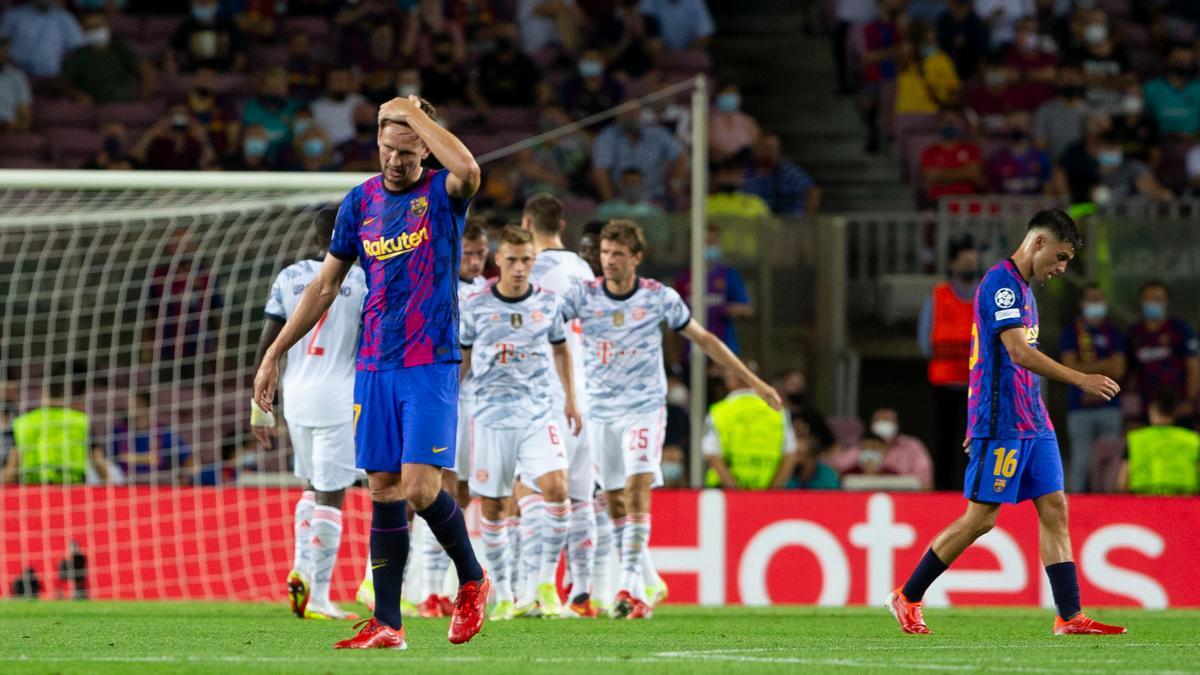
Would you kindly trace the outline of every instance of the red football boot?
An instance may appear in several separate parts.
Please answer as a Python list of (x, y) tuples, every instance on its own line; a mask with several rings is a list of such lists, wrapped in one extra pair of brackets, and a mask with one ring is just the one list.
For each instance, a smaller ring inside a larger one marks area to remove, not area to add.
[(438, 596), (439, 601), (441, 608), (442, 616), (452, 616), (454, 611), (454, 600), (446, 596)]
[(623, 619), (628, 617), (634, 610), (634, 599), (627, 590), (620, 590), (614, 600), (614, 603), (610, 612), (610, 616), (615, 619)]
[(652, 616), (652, 607), (642, 600), (635, 598), (631, 598), (633, 609), (626, 618), (630, 620), (643, 619), (650, 619)]
[(462, 644), (467, 642), (471, 639), (480, 631), (484, 621), (486, 604), (492, 588), (489, 574), (485, 569), (483, 579), (477, 582), (473, 581), (462, 585), (459, 590), (455, 603), (448, 634), (449, 641), (453, 644)]
[(1053, 630), (1054, 635), (1114, 635), (1126, 633), (1126, 628), (1121, 626), (1107, 625), (1091, 619), (1080, 612), (1067, 622), (1060, 617), (1056, 617)]
[(407, 649), (403, 628), (394, 629), (378, 622), (375, 618), (371, 617), (354, 625), (354, 629), (362, 627), (359, 633), (353, 637), (334, 643), (334, 649), (386, 649), (403, 650)]
[(903, 632), (910, 634), (931, 634), (923, 618), (921, 602), (909, 602), (904, 596), (902, 590), (898, 588), (888, 596), (887, 608), (898, 621)]
[(443, 612), (441, 600), (438, 595), (430, 595), (418, 605), (419, 614), (421, 618), (437, 618), (445, 616)]

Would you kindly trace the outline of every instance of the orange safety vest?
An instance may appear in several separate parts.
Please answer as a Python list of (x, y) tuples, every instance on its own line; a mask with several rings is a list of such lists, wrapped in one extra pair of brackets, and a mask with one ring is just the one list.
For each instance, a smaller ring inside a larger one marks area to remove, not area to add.
[(928, 365), (928, 379), (933, 386), (966, 386), (969, 382), (969, 362), (973, 316), (973, 302), (969, 300), (964, 301), (956, 295), (950, 282), (944, 281), (933, 287), (933, 307), (931, 337), (932, 355)]

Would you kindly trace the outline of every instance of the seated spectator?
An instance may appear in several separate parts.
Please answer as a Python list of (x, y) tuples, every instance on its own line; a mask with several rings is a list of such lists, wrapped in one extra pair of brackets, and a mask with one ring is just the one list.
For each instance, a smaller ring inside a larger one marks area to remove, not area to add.
[(384, 0), (371, 0), (357, 3), (339, 3), (340, 8), (334, 16), (333, 23), (341, 35), (341, 58), (337, 60), (341, 63), (357, 67), (367, 58), (370, 50), (373, 33), (382, 26), (387, 26), (393, 41), (387, 46), (395, 57), (395, 28), (401, 19), (401, 4)]
[(1131, 327), (1126, 342), (1129, 369), (1133, 383), (1141, 398), (1144, 413), (1161, 392), (1169, 391), (1179, 403), (1176, 413), (1185, 419), (1185, 426), (1194, 426), (1197, 402), (1200, 398), (1200, 342), (1192, 325), (1183, 319), (1170, 315), (1170, 290), (1164, 282), (1155, 280), (1145, 283), (1140, 290), (1141, 319)]
[[(354, 136), (353, 112), (358, 106), (367, 100), (357, 93), (357, 87), (351, 72), (345, 68), (333, 68), (326, 75), (324, 95), (310, 103), (310, 109), (317, 125), (334, 147), (351, 140)], [(411, 95), (417, 95), (419, 88)], [(401, 92), (401, 96), (408, 95)]]
[(1189, 45), (1175, 45), (1168, 52), (1165, 75), (1146, 83), (1144, 90), (1145, 108), (1150, 117), (1154, 119), (1163, 134), (1195, 135), (1200, 129), (1200, 82), (1196, 77), (1195, 54)]
[(44, 398), (36, 409), (18, 416), (12, 420), (14, 446), (8, 454), (3, 471), (3, 482), (9, 484), (19, 483), (29, 485), (43, 484), (64, 485), (109, 480), (108, 468), (102, 451), (93, 445), (90, 435), (91, 424), (88, 415), (81, 410), (84, 385), (81, 374), (68, 373), (72, 369), (58, 365), (53, 369)]
[(1126, 457), (1122, 464), (1118, 478), (1118, 490), (1139, 494), (1162, 495), (1197, 495), (1200, 491), (1200, 435), (1191, 429), (1177, 425), (1175, 410), (1179, 402), (1169, 390), (1164, 390), (1155, 399), (1149, 410), (1150, 426), (1128, 432)]
[(938, 47), (936, 35), (928, 24), (914, 21), (903, 45), (900, 71), (898, 75), (895, 113), (900, 114), (926, 113), (933, 114), (944, 108), (961, 104), (962, 84), (948, 55)]
[(1144, 113), (1144, 102), (1140, 88), (1132, 87), (1126, 93), (1119, 110), (1112, 118), (1112, 131), (1126, 157), (1143, 163), (1152, 168), (1159, 167), (1162, 153), (1159, 127), (1154, 118)]
[(742, 191), (762, 198), (772, 213), (779, 215), (796, 215), (815, 214), (820, 206), (822, 192), (813, 179), (800, 167), (789, 159), (782, 157), (780, 139), (776, 134), (765, 134), (759, 138), (752, 149), (750, 166), (745, 173)]
[(289, 90), (296, 96), (304, 100), (310, 100), (322, 93), (324, 66), (313, 56), (311, 46), (311, 39), (308, 33), (301, 31), (292, 33), (288, 40), (288, 53), (285, 68), (288, 74)]
[(118, 422), (112, 433), (107, 455), (123, 473), (127, 483), (147, 483), (168, 484), (177, 482), (185, 474), (190, 474), (193, 459), (190, 447), (166, 421), (169, 417), (165, 410), (157, 409), (148, 393), (138, 393), (132, 399), (126, 419)]
[(84, 45), (67, 56), (62, 65), (61, 77), (68, 93), (79, 101), (102, 103), (130, 101), (147, 98), (152, 76), (151, 69), (123, 39), (113, 37), (104, 14), (95, 12), (83, 16)]
[(216, 71), (209, 68), (199, 68), (192, 79), (192, 88), (185, 97), (184, 103), (191, 115), (205, 131), (208, 141), (217, 157), (223, 160), (236, 153), (241, 127), (238, 112), (234, 105), (216, 92), (217, 80)]
[(1001, 51), (1013, 42), (1016, 36), (1017, 27), (1022, 19), (1034, 15), (1036, 11), (1035, 3), (1030, 0), (974, 0), (974, 10), (987, 24), (989, 28), (991, 49)]
[(1085, 77), (1085, 99), (1092, 112), (1115, 112), (1119, 107), (1124, 91), (1137, 83), (1126, 50), (1112, 38), (1107, 15), (1103, 10), (1096, 9), (1089, 13), (1081, 33), (1084, 43), (1081, 49), (1072, 56), (1072, 60), (1079, 63)]
[(673, 489), (684, 489), (689, 487), (687, 471), (686, 458), (683, 448), (678, 445), (664, 445), (661, 466), (663, 481), (662, 488)]
[(213, 164), (215, 157), (204, 130), (190, 115), (184, 105), (176, 105), (171, 107), (167, 114), (146, 131), (130, 152), (140, 167), (153, 170), (197, 171), (208, 168)]
[(126, 130), (123, 124), (118, 121), (111, 121), (101, 125), (100, 132), (102, 141), (100, 149), (88, 161), (83, 168), (87, 169), (108, 170), (130, 170), (134, 168), (133, 159), (129, 154), (129, 150), (126, 138)]
[(463, 27), (469, 51), (474, 45), (493, 40), (496, 25), (504, 21), (513, 21), (511, 3), (503, 2), (499, 0), (458, 0), (449, 3), (448, 14), (450, 21)]
[(455, 59), (453, 41), (444, 36), (433, 38), (431, 45), (431, 57), (430, 64), (420, 69), (419, 74), (421, 96), (438, 107), (448, 104), (472, 105), (480, 114), (487, 104), (482, 105), (477, 93), (471, 87), (471, 82), (465, 70)]
[[(504, 28), (495, 42), (495, 48), (480, 57), (477, 70), (476, 85), (481, 96), (490, 106), (533, 106), (536, 100), (537, 86), (541, 78), (538, 68), (530, 58), (519, 50), (510, 28)], [(564, 0), (552, 0), (559, 3)]]
[(244, 35), (232, 20), (218, 16), (218, 0), (191, 0), (191, 15), (182, 22), (170, 39), (170, 47), (165, 56), (164, 64), (168, 73), (181, 72), (190, 73), (201, 67), (208, 67), (223, 73), (244, 70), (246, 62)]
[(289, 165), (290, 170), (310, 172), (331, 171), (336, 169), (335, 160), (330, 142), (322, 130), (315, 125), (300, 132), (294, 132)]
[(807, 380), (799, 370), (793, 369), (785, 371), (778, 376), (775, 386), (784, 398), (785, 404), (793, 416), (794, 425), (802, 423), (807, 430), (805, 434), (797, 434), (798, 438), (808, 437), (815, 457), (837, 448), (837, 442), (823, 412), (817, 407), (808, 394)]
[(761, 135), (758, 124), (752, 116), (741, 111), (742, 102), (739, 87), (731, 83), (723, 86), (715, 96), (709, 122), (709, 143), (710, 163), (719, 164), (731, 159), (738, 159), (744, 166), (749, 157), (751, 148)]
[[(224, 169), (232, 171), (271, 171), (277, 169), (268, 154), (270, 139), (267, 130), (261, 126), (253, 125), (243, 129), (241, 143), (230, 157), (226, 158), (223, 164)], [(374, 167), (378, 169), (378, 162)]]
[(597, 134), (592, 148), (593, 179), (602, 201), (612, 200), (616, 193), (615, 186), (625, 168), (635, 167), (642, 173), (646, 198), (658, 202), (669, 199), (676, 204), (683, 204), (686, 158), (681, 145), (669, 132), (657, 125), (642, 126), (641, 121), (641, 108), (635, 106), (619, 115), (615, 122)]
[(946, 52), (954, 64), (960, 81), (968, 81), (973, 78), (983, 57), (988, 53), (990, 38), (987, 24), (974, 10), (971, 0), (948, 0), (946, 9), (939, 18), (937, 24), (937, 38), (941, 49)]
[(413, 64), (420, 68), (427, 67), (432, 64), (432, 40), (448, 40), (453, 47), (454, 64), (462, 66), (466, 61), (466, 40), (462, 28), (457, 22), (448, 21), (441, 0), (422, 0), (409, 10), (404, 37), (401, 43), (401, 54), (407, 63)]
[(1140, 195), (1156, 200), (1167, 201), (1173, 198), (1173, 193), (1159, 183), (1145, 164), (1125, 157), (1120, 144), (1111, 129), (1111, 123), (1106, 116), (1098, 115), (1088, 120), (1088, 134), (1065, 150), (1055, 171), (1055, 178), (1059, 194), (1069, 194), (1073, 203), (1091, 202)]
[(709, 217), (757, 218), (771, 215), (771, 211), (765, 201), (759, 196), (746, 192), (743, 188), (745, 177), (745, 164), (736, 159), (728, 159), (714, 170), (712, 178), (713, 184), (706, 201), (706, 212)]
[(1089, 112), (1084, 100), (1083, 73), (1077, 67), (1065, 66), (1059, 70), (1057, 94), (1055, 98), (1039, 107), (1034, 114), (1032, 134), (1035, 145), (1046, 152), (1052, 162), (1058, 162), (1066, 148), (1083, 137), (1086, 122)]
[(516, 0), (516, 24), (519, 29), (520, 51), (527, 56), (535, 55), (544, 50), (555, 50), (571, 54), (580, 48), (582, 39), (578, 28), (585, 25), (583, 14), (573, 0)]
[(11, 41), (6, 37), (0, 37), (0, 131), (11, 130), (26, 130), (30, 128), (32, 116), (32, 92), (28, 78), (19, 68), (12, 63), (10, 51)]
[(398, 65), (395, 30), (391, 24), (384, 23), (374, 26), (370, 31), (367, 50), (361, 54), (353, 63), (353, 67), (361, 79), (362, 86), (361, 93), (372, 103), (378, 107), (395, 96), (395, 83)]
[(612, 108), (623, 102), (625, 94), (624, 87), (611, 75), (607, 72), (604, 58), (599, 49), (585, 49), (580, 56), (578, 64), (578, 73), (562, 84), (562, 104), (569, 115), (577, 120)]
[(933, 467), (930, 455), (924, 444), (914, 437), (900, 433), (897, 411), (890, 408), (880, 408), (873, 413), (868, 435), (863, 438), (858, 448), (847, 448), (835, 453), (827, 462), (843, 475), (857, 473), (873, 475), (884, 474), (916, 477), (924, 489), (933, 489)]
[(1008, 143), (1001, 145), (987, 160), (986, 169), (989, 191), (996, 194), (1011, 195), (1036, 195), (1045, 194), (1053, 190), (1052, 165), (1046, 153), (1034, 146), (1029, 138), (1029, 115), (1022, 111), (1010, 113), (1007, 125), (1010, 129)]
[[(549, 192), (556, 195), (571, 191), (578, 193), (590, 192), (590, 187), (587, 183), (587, 170), (590, 159), (588, 140), (584, 132), (576, 130), (563, 136), (540, 143), (535, 147), (519, 151), (516, 156), (518, 170), (521, 176), (521, 195), (527, 198), (539, 192)], [(539, 131), (543, 133), (560, 128), (571, 121), (561, 106), (553, 105), (542, 110), (539, 117)]]
[(723, 374), (727, 395), (709, 408), (706, 418), (702, 449), (709, 468), (705, 480), (707, 487), (758, 490), (782, 488), (793, 474), (795, 467), (796, 442), (789, 413), (774, 410), (757, 395), (751, 386), (730, 369), (724, 369)]
[[(741, 274), (733, 267), (725, 262), (720, 240), (720, 227), (711, 222), (706, 226), (705, 241), (705, 259), (707, 264), (706, 301), (706, 328), (715, 335), (735, 354), (740, 354), (740, 345), (736, 330), (736, 321), (748, 321), (754, 317), (754, 311)], [(692, 278), (690, 269), (685, 269), (675, 280), (674, 287), (684, 300), (689, 303), (692, 289)]]
[(1004, 138), (1010, 131), (1007, 125), (1008, 116), (1011, 112), (1027, 109), (1022, 93), (1022, 88), (1015, 80), (1006, 62), (996, 57), (985, 64), (983, 72), (983, 85), (972, 88), (967, 97), (967, 114), (973, 133), (978, 137)]
[[(1063, 331), (1061, 345), (1062, 364), (1081, 372), (1102, 374), (1119, 383), (1125, 379), (1126, 363), (1124, 338), (1117, 326), (1108, 317), (1108, 305), (1104, 292), (1096, 283), (1090, 283), (1084, 287), (1080, 301), (1081, 315)], [(1087, 491), (1091, 463), (1091, 450), (1096, 439), (1120, 437), (1122, 421), (1119, 396), (1109, 401), (1087, 394), (1077, 387), (1070, 387), (1068, 394), (1068, 437), (1070, 441), (1070, 489), (1076, 493)]]
[(793, 418), (793, 429), (797, 439), (797, 448), (794, 454), (796, 466), (784, 487), (790, 489), (836, 490), (840, 488), (840, 482), (837, 472), (823, 462), (816, 459), (816, 453), (814, 449), (814, 440), (811, 435), (807, 424), (797, 418)]
[(346, 171), (358, 171), (371, 172), (380, 170), (380, 161), (377, 143), (377, 108), (369, 103), (361, 103), (355, 109), (353, 115), (355, 134), (353, 138), (337, 148), (337, 153), (342, 159), (342, 169)]
[(707, 48), (710, 39), (715, 32), (715, 26), (706, 3), (702, 0), (641, 0), (640, 12), (656, 19), (661, 29), (663, 46), (668, 50), (675, 51), (691, 49), (702, 50)]
[(241, 122), (242, 126), (261, 126), (267, 131), (270, 142), (268, 153), (273, 159), (291, 143), (291, 130), (294, 117), (303, 106), (301, 102), (289, 96), (287, 74), (282, 68), (272, 67), (259, 73), (258, 94), (245, 102), (242, 113)]
[(1037, 18), (1031, 16), (1018, 21), (1016, 37), (1007, 54), (1007, 63), (1021, 90), (1021, 96), (1027, 109), (1036, 109), (1053, 98), (1056, 94), (1058, 57), (1053, 49), (1053, 40), (1039, 34)]
[(964, 138), (963, 126), (959, 115), (951, 110), (940, 114), (940, 139), (922, 152), (920, 163), (923, 200), (925, 205), (934, 205), (942, 196), (953, 195), (976, 194), (986, 185), (981, 160), (982, 151), (978, 145)]
[(857, 41), (861, 65), (859, 103), (862, 115), (867, 125), (868, 137), (865, 150), (872, 154), (879, 152), (882, 140), (880, 122), (883, 87), (896, 79), (898, 72), (898, 60), (901, 55), (903, 31), (901, 27), (906, 19), (903, 12), (904, 0), (880, 0), (880, 12), (877, 18), (859, 27)]
[(631, 80), (640, 78), (655, 68), (660, 61), (663, 48), (662, 41), (662, 29), (657, 17), (643, 13), (639, 8), (640, 0), (619, 0), (613, 13), (597, 18), (591, 40), (592, 44), (599, 46), (608, 62), (610, 73), (619, 73)]
[(596, 210), (594, 217), (600, 220), (607, 220), (627, 218), (636, 220), (644, 218), (653, 218), (663, 215), (663, 210), (645, 199), (642, 174), (636, 167), (629, 167), (622, 172), (619, 188), (619, 197), (601, 203)]
[(30, 3), (9, 8), (0, 19), (0, 34), (11, 41), (11, 57), (14, 64), (28, 75), (34, 77), (50, 77), (59, 75), (64, 58), (71, 52), (84, 45), (84, 37), (80, 26), (71, 12), (63, 8), (60, 0), (35, 0)]

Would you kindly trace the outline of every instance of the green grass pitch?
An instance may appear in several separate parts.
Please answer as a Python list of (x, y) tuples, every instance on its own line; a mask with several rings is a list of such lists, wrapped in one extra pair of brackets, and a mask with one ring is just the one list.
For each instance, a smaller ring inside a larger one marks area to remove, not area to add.
[(926, 612), (934, 636), (904, 636), (884, 609), (771, 608), (767, 609), (662, 607), (649, 622), (612, 621), (521, 620), (486, 624), (482, 633), (466, 646), (451, 646), (446, 640), (447, 620), (407, 620), (408, 652), (334, 652), (330, 643), (351, 634), (351, 623), (302, 621), (292, 618), (283, 604), (59, 602), (0, 601), (0, 672), (345, 672), (477, 672), (485, 673), (588, 672), (882, 672), (897, 669), (948, 672), (1091, 673), (1200, 672), (1200, 611), (1093, 611), (1098, 619), (1127, 624), (1130, 634), (1114, 637), (1050, 635), (1051, 611), (1004, 609), (946, 609)]

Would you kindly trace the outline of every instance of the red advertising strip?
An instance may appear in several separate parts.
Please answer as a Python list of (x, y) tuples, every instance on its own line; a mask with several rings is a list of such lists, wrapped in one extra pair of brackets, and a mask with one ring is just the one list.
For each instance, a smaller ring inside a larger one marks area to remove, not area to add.
[[(72, 541), (86, 557), (88, 595), (98, 599), (204, 599), (281, 600), (281, 583), (292, 563), (293, 511), (298, 491), (279, 489), (9, 487), (1, 490), (0, 595), (11, 596), (14, 582), (30, 567), (41, 581), (41, 596), (70, 595), (71, 585), (58, 577)], [(939, 530), (960, 514), (966, 502), (952, 493), (917, 494), (794, 492), (656, 491), (651, 548), (658, 568), (671, 586), (671, 602), (714, 604), (818, 604), (831, 606), (877, 604), (908, 574)], [(1071, 532), (1085, 606), (1114, 605), (1152, 608), (1200, 606), (1200, 579), (1193, 571), (1200, 556), (1200, 499), (1085, 495), (1071, 498)], [(928, 605), (1053, 605), (1038, 554), (1036, 513), (1029, 503), (1003, 507), (996, 529), (978, 542), (925, 595)], [(354, 490), (347, 497), (342, 551), (332, 589), (334, 600), (350, 600), (360, 579), (366, 555), (369, 505), (364, 491)]]

